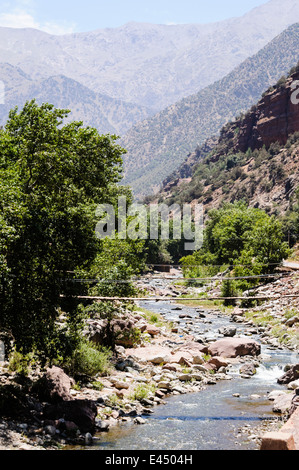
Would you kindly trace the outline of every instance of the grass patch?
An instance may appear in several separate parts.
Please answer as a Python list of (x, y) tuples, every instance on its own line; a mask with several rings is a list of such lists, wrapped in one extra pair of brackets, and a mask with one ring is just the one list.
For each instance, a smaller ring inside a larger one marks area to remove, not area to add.
[(163, 327), (172, 328), (172, 324), (164, 319), (163, 316), (157, 313), (141, 307), (135, 306), (134, 310), (139, 312), (137, 313), (141, 313), (144, 318), (148, 323), (153, 324), (158, 327)]
[(269, 330), (269, 335), (277, 339), (282, 346), (286, 346), (290, 345), (297, 348), (299, 347), (299, 329), (295, 327), (287, 327), (282, 320), (291, 318), (296, 315), (297, 311), (295, 310), (287, 310), (284, 315), (281, 319), (275, 317), (268, 312), (264, 311), (256, 312), (246, 312), (244, 316), (246, 319), (251, 320), (256, 326), (263, 327), (267, 327)]
[(151, 384), (141, 384), (137, 385), (133, 392), (130, 396), (129, 399), (136, 401), (136, 400), (139, 401), (143, 399), (145, 399), (154, 394), (156, 389), (155, 385)]

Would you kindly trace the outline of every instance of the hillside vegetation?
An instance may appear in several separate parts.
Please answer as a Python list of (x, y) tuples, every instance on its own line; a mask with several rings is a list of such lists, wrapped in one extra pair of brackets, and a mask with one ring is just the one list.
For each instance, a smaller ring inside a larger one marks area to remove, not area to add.
[[(245, 114), (228, 123), (222, 128), (218, 141), (214, 143), (214, 148), (205, 157), (206, 145), (202, 149), (198, 148), (182, 167), (182, 171), (174, 174), (174, 179), (168, 178), (159, 196), (160, 200), (166, 200), (168, 204), (177, 203), (188, 203), (195, 201), (204, 204), (206, 212), (211, 208), (219, 207), (223, 202), (233, 202), (237, 200), (243, 200), (253, 207), (259, 207), (270, 213), (286, 213), (290, 207), (292, 199), (299, 184), (298, 166), (299, 162), (299, 111), (298, 106), (291, 103), (292, 83), (298, 79), (299, 73), (299, 66), (292, 69), (288, 78), (283, 78), (273, 87), (268, 90), (258, 104)], [(188, 168), (187, 162), (191, 159), (190, 178), (184, 178)]]
[(167, 108), (153, 117), (133, 127), (121, 141), (122, 145), (128, 152), (124, 159), (124, 184), (130, 184), (136, 197), (141, 197), (158, 191), (163, 180), (176, 170), (185, 159), (187, 155), (213, 135), (218, 134), (222, 126), (241, 112), (246, 112), (261, 96), (266, 89), (277, 82), (283, 74), (287, 74), (293, 65), (297, 63), (298, 57), (299, 35), (299, 23), (293, 25), (281, 34), (254, 56), (246, 60), (227, 76), (196, 94), (188, 97)]

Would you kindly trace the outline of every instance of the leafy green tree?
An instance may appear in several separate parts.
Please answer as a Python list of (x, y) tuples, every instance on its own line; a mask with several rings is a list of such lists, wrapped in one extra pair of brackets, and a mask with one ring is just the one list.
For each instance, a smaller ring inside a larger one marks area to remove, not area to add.
[[(284, 234), (282, 222), (262, 210), (248, 207), (244, 202), (237, 202), (233, 204), (226, 204), (218, 210), (211, 210), (208, 215), (209, 218), (204, 231), (204, 244), (202, 249), (192, 255), (181, 260), (184, 266), (184, 274), (188, 273), (190, 277), (202, 272), (202, 266), (210, 265), (209, 270), (212, 274), (214, 265), (220, 272), (230, 265), (230, 272), (235, 277), (245, 277), (249, 278), (235, 281), (228, 278), (223, 287), (224, 291), (237, 290), (241, 291), (258, 284), (259, 280), (257, 276), (272, 273), (283, 260), (289, 256), (290, 252), (288, 245), (284, 240)], [(192, 264), (200, 267), (191, 269)]]
[[(17, 108), (11, 111), (6, 126), (0, 133), (0, 173), (1, 177), (0, 192), (0, 273), (1, 277), (0, 296), (1, 305), (0, 328), (11, 332), (17, 346), (25, 351), (34, 348), (48, 356), (61, 342), (61, 331), (57, 331), (56, 324), (59, 309), (62, 305), (69, 314), (69, 324), (76, 323), (77, 304), (72, 298), (81, 286), (71, 282), (65, 282), (68, 272), (91, 265), (99, 251), (99, 241), (95, 235), (96, 220), (95, 213), (97, 205), (107, 200), (107, 196), (119, 181), (121, 177), (122, 155), (126, 152), (115, 143), (117, 136), (101, 135), (93, 128), (84, 128), (81, 122), (63, 123), (70, 111), (56, 109), (50, 104), (37, 105), (36, 101), (30, 101), (19, 113)], [(63, 304), (61, 295), (66, 296)]]

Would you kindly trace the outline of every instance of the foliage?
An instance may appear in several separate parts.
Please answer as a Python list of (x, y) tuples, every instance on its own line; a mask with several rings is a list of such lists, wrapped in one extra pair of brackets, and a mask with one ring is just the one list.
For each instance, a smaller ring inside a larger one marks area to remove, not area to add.
[(185, 159), (197, 146), (202, 144), (213, 135), (218, 135), (224, 125), (242, 111), (246, 112), (252, 104), (258, 101), (266, 88), (274, 83), (298, 61), (298, 24), (294, 24), (273, 40), (264, 48), (247, 60), (243, 62), (224, 78), (201, 90), (195, 95), (185, 98), (170, 106), (153, 117), (134, 126), (124, 138), (122, 143), (128, 151), (128, 155), (125, 160), (125, 178), (126, 184), (131, 184), (136, 196), (144, 196), (155, 191), (165, 178), (168, 178), (170, 173), (181, 166), (184, 174)]
[(74, 282), (65, 282), (68, 272), (83, 266), (87, 267), (94, 261), (99, 249), (99, 242), (95, 235), (95, 208), (110, 194), (109, 189), (119, 182), (123, 150), (115, 142), (116, 136), (100, 136), (95, 129), (83, 127), (81, 122), (62, 123), (70, 111), (56, 109), (50, 104), (37, 105), (35, 101), (30, 101), (19, 113), (17, 108), (11, 111), (5, 129), (0, 132), (0, 171), (1, 175), (0, 192), (0, 277), (1, 312), (0, 329), (10, 331), (17, 347), (24, 349), (24, 354), (34, 348), (45, 356), (53, 354), (49, 345), (61, 338), (61, 332), (57, 331), (56, 322), (59, 306), (65, 306), (71, 326), (77, 324), (77, 305), (71, 297), (80, 290)]
[(109, 360), (111, 356), (111, 353), (109, 349), (103, 347), (99, 347), (87, 341), (82, 340), (78, 346), (73, 353), (69, 360), (64, 365), (66, 369), (73, 377), (80, 375), (84, 375), (90, 377), (94, 377), (97, 375), (103, 375), (107, 374), (110, 369), (110, 364)]
[(243, 201), (232, 204), (224, 204), (219, 210), (210, 210), (204, 233), (204, 244), (201, 250), (181, 260), (185, 276), (195, 277), (205, 273), (215, 274), (230, 267), (230, 274), (234, 277), (247, 277), (247, 279), (233, 280), (226, 276), (222, 286), (222, 296), (227, 297), (233, 297), (237, 295), (239, 290), (243, 291), (258, 284), (260, 280), (257, 276), (273, 273), (275, 269), (290, 253), (288, 245), (284, 240), (284, 236), (282, 224), (279, 220), (259, 209), (249, 208)]

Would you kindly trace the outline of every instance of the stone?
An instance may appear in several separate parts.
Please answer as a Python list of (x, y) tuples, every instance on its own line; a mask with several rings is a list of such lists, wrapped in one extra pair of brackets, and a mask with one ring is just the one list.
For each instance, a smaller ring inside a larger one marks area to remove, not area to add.
[(292, 433), (282, 432), (268, 432), (263, 436), (261, 445), (260, 450), (269, 450), (274, 451), (274, 450), (278, 451), (285, 450), (296, 450), (295, 445), (294, 438)]
[(289, 370), (281, 377), (277, 380), (277, 383), (280, 384), (287, 384), (296, 380), (299, 379), (299, 364), (297, 364), (292, 366), (291, 366)]
[(228, 362), (223, 358), (222, 357), (214, 356), (208, 362), (208, 364), (213, 365), (216, 367), (216, 370), (220, 369), (222, 367), (226, 367), (228, 366)]
[(297, 316), (293, 316), (293, 317), (287, 320), (286, 319), (285, 325), (289, 327), (292, 327), (294, 324), (299, 323), (299, 317)]
[(208, 347), (209, 353), (213, 356), (221, 356), (225, 358), (234, 358), (240, 356), (248, 356), (246, 355), (254, 356), (258, 356), (261, 352), (261, 346), (255, 341), (251, 339), (243, 338), (224, 338), (212, 343)]
[(295, 390), (299, 388), (299, 379), (296, 380), (291, 382), (287, 385), (287, 388), (290, 390)]
[(134, 423), (140, 425), (144, 425), (146, 422), (146, 420), (140, 417), (138, 417), (134, 419)]
[(294, 395), (290, 393), (285, 393), (287, 394), (277, 396), (274, 401), (273, 408), (273, 412), (279, 413), (284, 414), (282, 413), (287, 413), (290, 409), (292, 405), (292, 400)]
[(45, 433), (46, 434), (52, 437), (56, 435), (56, 430), (57, 430), (55, 426), (51, 425), (46, 425), (44, 429)]
[(236, 333), (237, 330), (236, 327), (230, 326), (226, 326), (228, 327), (223, 327), (218, 330), (220, 334), (221, 334), (226, 337), (234, 337)]
[(113, 379), (111, 378), (110, 380), (115, 388), (119, 390), (125, 390), (129, 389), (130, 385), (128, 382), (125, 382), (118, 379)]
[(42, 399), (51, 403), (56, 403), (71, 400), (71, 388), (75, 381), (69, 377), (61, 368), (54, 366), (48, 369), (44, 375), (38, 382), (36, 385), (40, 399)]
[(159, 355), (151, 358), (150, 361), (151, 362), (154, 364), (165, 364), (171, 361), (171, 357), (167, 355)]
[(182, 374), (178, 376), (178, 378), (179, 380), (184, 382), (189, 381), (193, 380), (192, 379), (192, 374)]
[(155, 336), (160, 334), (161, 330), (155, 326), (151, 325), (147, 325), (145, 331), (152, 336)]
[(281, 390), (275, 390), (271, 392), (268, 395), (268, 399), (271, 401), (273, 401), (278, 397), (282, 395), (286, 395), (286, 392)]
[(61, 418), (65, 419), (65, 421), (72, 421), (77, 425), (81, 432), (85, 433), (89, 432), (93, 432), (95, 425), (95, 421), (97, 414), (97, 406), (93, 401), (89, 400), (71, 400), (73, 401), (60, 402), (56, 404), (46, 406), (44, 410), (44, 419), (50, 419), (57, 420)]
[(89, 446), (92, 445), (93, 441), (93, 438), (91, 434), (90, 433), (86, 433), (85, 436), (85, 445)]
[(244, 364), (240, 367), (239, 372), (241, 375), (252, 376), (256, 374), (256, 369), (254, 365), (250, 363), (246, 364)]
[(109, 430), (109, 423), (100, 419), (96, 418), (95, 422), (96, 430), (100, 432), (108, 432)]
[(202, 355), (197, 354), (197, 356), (196, 354), (193, 358), (193, 364), (197, 365), (201, 365), (204, 364), (205, 361), (204, 360)]

